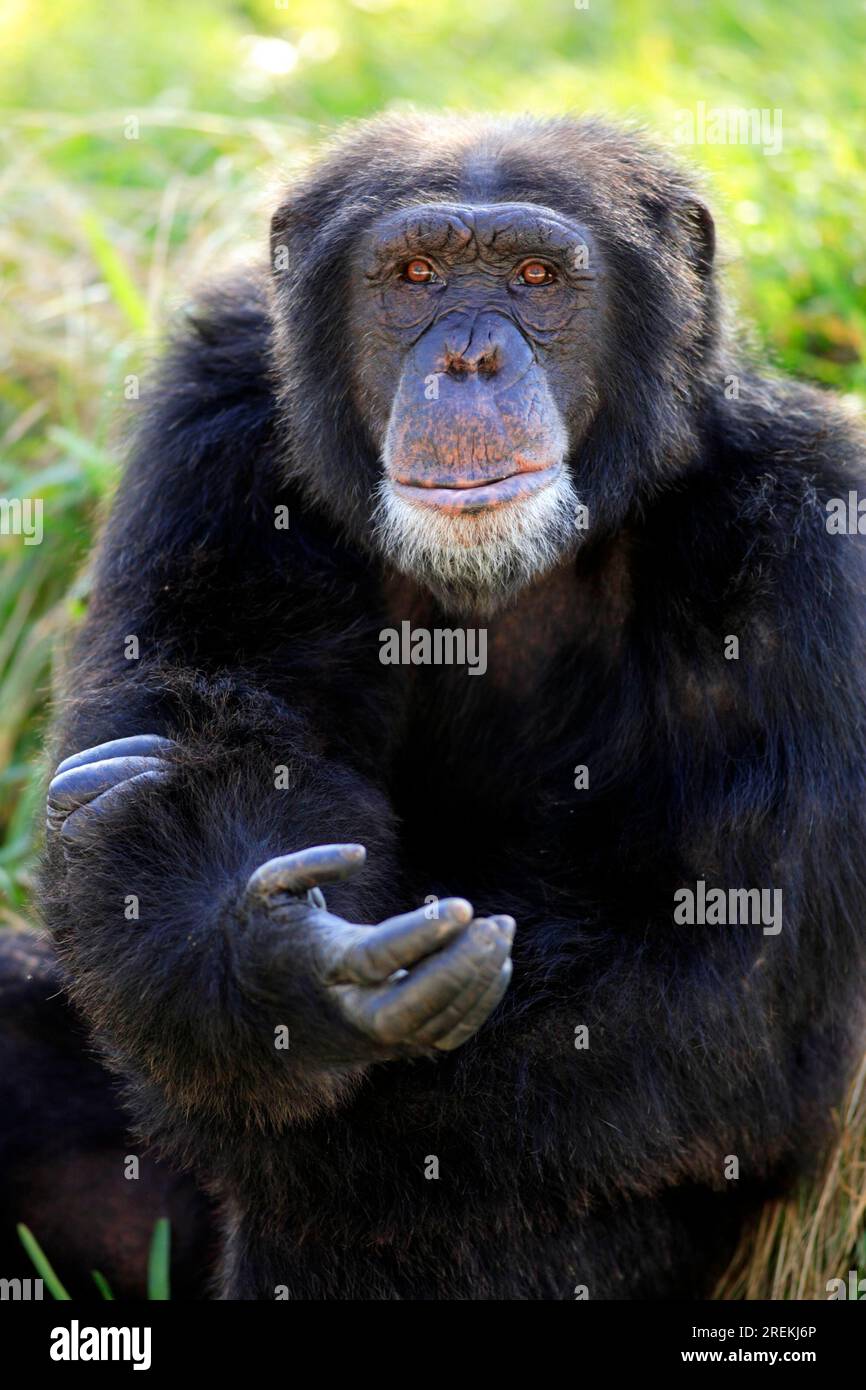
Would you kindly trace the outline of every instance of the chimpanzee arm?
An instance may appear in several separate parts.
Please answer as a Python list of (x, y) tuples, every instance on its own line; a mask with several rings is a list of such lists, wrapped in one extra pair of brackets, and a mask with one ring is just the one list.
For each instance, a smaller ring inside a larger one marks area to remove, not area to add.
[[(150, 734), (116, 739), (63, 760), (50, 786), (45, 911), (68, 961), (78, 1001), (118, 1064), (155, 1086), (170, 1112), (241, 1127), (253, 1122), (277, 1125), (308, 1116), (351, 1092), (353, 1082), (370, 1063), (458, 1047), (486, 1018), (508, 984), (513, 923), (505, 918), (473, 920), (470, 904), (458, 898), (389, 919), (376, 929), (360, 924), (381, 919), (394, 895), (396, 843), (390, 810), (382, 791), (346, 767), (305, 754), (302, 733), (287, 711), (277, 722), (273, 699), (246, 694), (233, 701), (221, 687), (205, 729), (176, 740)], [(274, 766), (285, 763), (285, 747), (291, 747), (291, 784), (275, 787)], [(361, 836), (376, 850), (368, 872), (359, 874), (364, 858)], [(325, 909), (322, 887), (332, 902), (354, 922)]]

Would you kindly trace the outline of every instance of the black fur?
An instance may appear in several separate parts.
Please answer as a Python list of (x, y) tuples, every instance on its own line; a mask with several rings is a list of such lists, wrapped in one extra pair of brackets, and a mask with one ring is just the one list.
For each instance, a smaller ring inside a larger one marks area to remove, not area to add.
[[(350, 133), (276, 214), (273, 244), (289, 247), (290, 271), (215, 289), (167, 355), (99, 553), (93, 598), (57, 724), (58, 757), (123, 734), (164, 733), (178, 741), (169, 782), (141, 790), (84, 851), (48, 844), (41, 903), (107, 1062), (123, 1076), (139, 1127), (207, 1179), (223, 1201), (225, 1297), (346, 1298), (569, 1299), (579, 1284), (594, 1298), (692, 1297), (706, 1292), (730, 1249), (744, 1211), (814, 1153), (863, 1033), (863, 542), (826, 533), (824, 502), (862, 483), (863, 443), (838, 407), (817, 391), (757, 376), (726, 339), (719, 314), (709, 218), (686, 180), (636, 138), (591, 122), (434, 122), (400, 115)], [(431, 601), (396, 584), (368, 540), (369, 500), (378, 458), (357, 403), (345, 309), (352, 240), (382, 210), (425, 197), (536, 201), (584, 220), (602, 250), (610, 281), (604, 396), (590, 436), (570, 465), (594, 527), (578, 557), (569, 635), (522, 699), (518, 677), (531, 655), (507, 650), (508, 614), (491, 622), (489, 673), (380, 665), (378, 633), (420, 605), (435, 626)], [(340, 1073), (324, 1065), (302, 978), (280, 998), (258, 937), (237, 923), (236, 902), (250, 871), (274, 854), (333, 840), (366, 844), (367, 870), (326, 894), (333, 911), (370, 923), (444, 892), (517, 918), (514, 983), (488, 1024), (455, 1054)], [(721, 887), (782, 887), (786, 917), (777, 938), (754, 927), (678, 927), (672, 921), (674, 890), (702, 878)], [(286, 1054), (272, 1046), (280, 1022), (301, 1042)], [(274, 790), (274, 765), (289, 765), (292, 790)], [(139, 895), (141, 922), (123, 920), (127, 893)], [(574, 791), (572, 768), (590, 766), (590, 790)], [(724, 637), (739, 635), (740, 661), (724, 660)], [(141, 660), (124, 660), (125, 635), (139, 636)], [(740, 1181), (724, 1179), (726, 1155), (739, 1157)], [(273, 527), (278, 504), (290, 507), (289, 531)], [(577, 1025), (589, 1025), (590, 1049), (574, 1049)], [(439, 1157), (439, 1181), (424, 1179), (426, 1156)], [(724, 397), (728, 374), (739, 377), (739, 400)]]

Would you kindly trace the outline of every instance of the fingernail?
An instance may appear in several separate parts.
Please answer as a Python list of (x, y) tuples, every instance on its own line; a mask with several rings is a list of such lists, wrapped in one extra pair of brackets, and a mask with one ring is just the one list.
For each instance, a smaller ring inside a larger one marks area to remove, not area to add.
[(471, 920), (473, 915), (473, 909), (471, 904), (465, 899), (456, 898), (447, 900), (446, 903), (441, 905), (444, 909), (447, 917), (451, 920), (457, 922), (467, 922)]

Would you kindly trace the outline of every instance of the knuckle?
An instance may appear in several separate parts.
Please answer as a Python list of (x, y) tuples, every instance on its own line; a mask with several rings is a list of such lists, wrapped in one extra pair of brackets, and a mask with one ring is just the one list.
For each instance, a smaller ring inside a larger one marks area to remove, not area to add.
[(374, 1012), (369, 1021), (369, 1029), (374, 1041), (384, 1046), (393, 1045), (401, 1040), (402, 1032), (397, 1025), (396, 1021), (384, 1010), (380, 1009)]
[(492, 950), (496, 944), (496, 933), (488, 919), (475, 919), (468, 928), (468, 938), (472, 946), (481, 952)]

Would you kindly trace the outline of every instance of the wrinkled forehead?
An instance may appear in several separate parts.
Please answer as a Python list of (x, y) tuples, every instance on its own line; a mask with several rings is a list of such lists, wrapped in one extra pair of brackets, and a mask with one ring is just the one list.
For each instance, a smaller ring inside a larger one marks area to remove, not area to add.
[(365, 251), (373, 266), (414, 255), (429, 254), (443, 259), (470, 260), (479, 256), (486, 258), (512, 257), (516, 254), (531, 253), (568, 257), (578, 247), (587, 243), (590, 236), (585, 228), (552, 209), (533, 203), (499, 203), (492, 204), (466, 204), (432, 203), (416, 205), (386, 215), (373, 224), (368, 233)]

